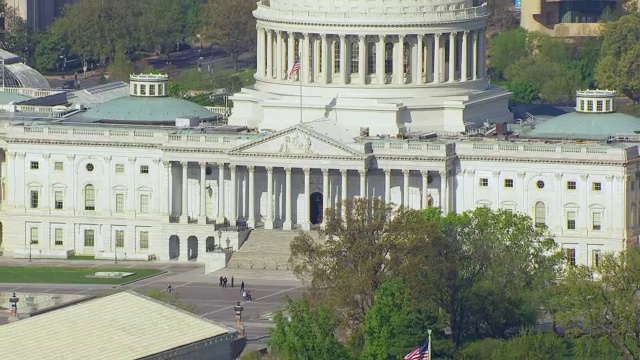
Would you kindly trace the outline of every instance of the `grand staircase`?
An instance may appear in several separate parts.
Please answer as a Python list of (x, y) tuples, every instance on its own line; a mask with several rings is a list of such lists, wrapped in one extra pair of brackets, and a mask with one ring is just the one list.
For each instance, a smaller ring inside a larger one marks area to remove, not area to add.
[[(249, 238), (244, 243), (239, 250), (233, 253), (230, 259), (227, 263), (227, 268), (236, 269), (270, 270), (291, 271), (288, 262), (290, 255), (290, 244), (293, 239), (300, 234), (300, 231), (267, 230), (261, 229), (255, 229), (251, 231)], [(306, 232), (315, 239), (317, 239), (317, 235), (316, 231)]]

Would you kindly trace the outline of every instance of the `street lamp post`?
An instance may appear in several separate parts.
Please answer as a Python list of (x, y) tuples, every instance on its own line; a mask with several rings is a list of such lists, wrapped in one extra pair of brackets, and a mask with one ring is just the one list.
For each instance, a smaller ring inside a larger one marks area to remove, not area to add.
[(431, 336), (432, 330), (430, 329), (427, 330), (428, 336), (428, 359), (432, 359), (431, 346)]
[(118, 263), (117, 256), (117, 244), (115, 240), (114, 243), (114, 261), (116, 265)]
[(223, 231), (219, 230), (218, 231), (219, 246), (222, 250), (222, 232)]
[(29, 261), (31, 264), (32, 260), (32, 248), (33, 240), (30, 240), (29, 243)]

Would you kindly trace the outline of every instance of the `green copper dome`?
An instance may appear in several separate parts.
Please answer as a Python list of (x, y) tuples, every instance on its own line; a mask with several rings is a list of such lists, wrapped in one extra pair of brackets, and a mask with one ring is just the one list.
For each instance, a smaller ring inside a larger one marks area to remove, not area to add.
[(175, 122), (176, 118), (194, 117), (198, 117), (203, 120), (217, 119), (218, 114), (214, 113), (199, 105), (186, 100), (169, 97), (144, 97), (130, 96), (115, 99), (97, 106), (87, 111), (82, 116), (88, 119), (105, 122), (125, 122), (129, 123), (144, 122)]
[(550, 138), (557, 139), (566, 138), (592, 140), (606, 140), (610, 134), (633, 134), (640, 131), (640, 118), (625, 114), (619, 113), (590, 113), (572, 112), (549, 119), (535, 124), (532, 128), (523, 130), (524, 137), (539, 138)]

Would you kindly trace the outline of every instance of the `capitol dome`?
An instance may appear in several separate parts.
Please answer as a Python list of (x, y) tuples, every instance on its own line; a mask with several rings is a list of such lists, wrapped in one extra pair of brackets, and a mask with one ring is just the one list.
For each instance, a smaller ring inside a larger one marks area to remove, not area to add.
[(497, 122), (513, 119), (508, 110), (508, 93), (489, 84), (486, 71), (486, 31), (489, 12), (485, 6), (474, 6), (472, 0), (260, 0), (254, 13), (257, 25), (256, 84), (233, 96), (234, 110), (229, 120), (229, 124), (256, 127), (263, 130), (279, 130), (302, 122), (348, 115), (349, 126), (366, 127), (371, 133), (395, 135), (409, 128), (422, 131), (436, 130), (458, 132), (483, 123), (489, 118)]
[(167, 88), (168, 76), (160, 74), (142, 74), (130, 76), (130, 96), (118, 98), (106, 102), (88, 110), (82, 117), (95, 121), (106, 123), (143, 123), (170, 124), (175, 123), (177, 118), (198, 118), (202, 120), (216, 120), (218, 115), (195, 103), (185, 100), (167, 96)]

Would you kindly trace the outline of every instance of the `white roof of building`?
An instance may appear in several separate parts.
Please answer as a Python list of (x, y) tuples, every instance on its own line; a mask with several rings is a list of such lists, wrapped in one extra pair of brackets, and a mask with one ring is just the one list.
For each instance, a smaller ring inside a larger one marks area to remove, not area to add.
[(23, 359), (93, 359), (134, 359), (152, 355), (192, 343), (230, 333), (232, 329), (218, 325), (208, 320), (130, 291), (85, 302), (8, 324), (0, 327), (0, 337), (9, 347), (5, 350), (10, 352), (12, 358)]
[(100, 85), (67, 93), (67, 98), (70, 103), (74, 105), (83, 105), (88, 108), (92, 108), (108, 101), (123, 97), (128, 97), (130, 94), (129, 84), (119, 81)]

